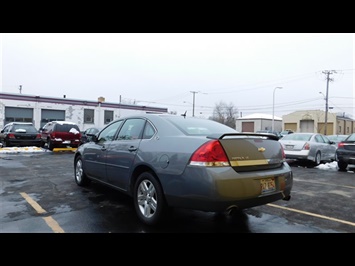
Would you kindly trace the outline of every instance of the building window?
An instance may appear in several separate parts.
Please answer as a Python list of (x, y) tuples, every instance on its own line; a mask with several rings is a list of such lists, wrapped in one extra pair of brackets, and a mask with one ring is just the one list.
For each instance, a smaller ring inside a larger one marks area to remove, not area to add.
[(113, 122), (113, 116), (114, 112), (112, 111), (105, 110), (104, 113), (104, 123), (107, 124), (111, 122), (112, 120)]
[(347, 127), (347, 134), (349, 134), (349, 127)]
[(84, 123), (87, 124), (94, 124), (94, 109), (84, 109)]

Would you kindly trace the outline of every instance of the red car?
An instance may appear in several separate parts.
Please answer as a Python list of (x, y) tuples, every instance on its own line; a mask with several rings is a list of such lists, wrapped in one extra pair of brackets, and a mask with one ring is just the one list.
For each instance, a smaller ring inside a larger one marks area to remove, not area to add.
[(69, 147), (76, 148), (80, 145), (81, 133), (77, 124), (69, 121), (51, 121), (44, 125), (44, 127), (40, 129), (40, 131), (42, 142), (42, 147), (47, 146), (49, 150), (53, 150), (54, 148), (58, 148)]

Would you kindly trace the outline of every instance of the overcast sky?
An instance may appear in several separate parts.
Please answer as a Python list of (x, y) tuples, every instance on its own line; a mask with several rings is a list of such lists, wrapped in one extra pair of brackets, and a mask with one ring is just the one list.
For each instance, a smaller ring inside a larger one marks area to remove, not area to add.
[(0, 35), (1, 59), (1, 92), (19, 93), (22, 85), (21, 94), (70, 98), (96, 101), (101, 96), (108, 102), (133, 103), (158, 107), (165, 107), (169, 110), (192, 115), (193, 100), (195, 95), (195, 115), (208, 117), (218, 103), (233, 104), (242, 116), (255, 113), (272, 114), (273, 105), (276, 116), (282, 116), (298, 110), (325, 110), (325, 98), (327, 86), (326, 71), (331, 71), (328, 100), (330, 111), (344, 113), (355, 117), (354, 68), (355, 34), (350, 33), (163, 33), (5, 33)]

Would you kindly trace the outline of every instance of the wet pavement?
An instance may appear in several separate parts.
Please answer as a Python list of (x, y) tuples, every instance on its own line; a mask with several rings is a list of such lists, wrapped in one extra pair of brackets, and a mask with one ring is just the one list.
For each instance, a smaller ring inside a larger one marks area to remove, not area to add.
[(294, 184), (291, 201), (281, 201), (237, 212), (232, 215), (227, 215), (223, 213), (209, 213), (189, 210), (175, 209), (164, 224), (154, 227), (147, 226), (139, 222), (135, 214), (131, 198), (116, 191), (93, 182), (88, 188), (78, 187), (74, 180), (73, 160), (74, 152), (54, 152), (46, 151), (42, 153), (14, 154), (0, 154), (0, 233), (51, 233), (55, 232), (76, 233), (342, 233), (355, 232), (355, 215), (353, 211), (355, 207), (355, 176), (352, 168), (345, 172), (340, 172), (335, 169), (325, 170), (292, 165), (294, 176)]

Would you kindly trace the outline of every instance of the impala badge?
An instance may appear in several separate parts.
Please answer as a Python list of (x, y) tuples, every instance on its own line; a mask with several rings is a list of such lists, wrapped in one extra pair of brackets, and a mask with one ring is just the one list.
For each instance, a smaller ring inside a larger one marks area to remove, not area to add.
[(260, 152), (264, 152), (266, 149), (262, 147), (260, 148), (258, 148), (259, 153)]

